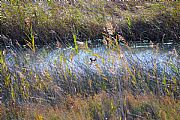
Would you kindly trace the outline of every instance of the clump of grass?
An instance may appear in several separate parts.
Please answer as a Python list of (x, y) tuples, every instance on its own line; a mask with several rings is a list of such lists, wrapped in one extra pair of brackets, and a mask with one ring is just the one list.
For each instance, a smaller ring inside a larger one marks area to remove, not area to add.
[[(20, 115), (16, 118), (33, 119), (75, 119), (73, 118), (80, 119), (89, 119), (87, 120), (94, 119), (117, 119), (121, 116), (118, 115), (117, 109), (118, 111), (118, 106), (116, 103), (115, 99), (111, 96), (104, 92), (100, 93), (100, 94), (96, 95), (92, 98), (93, 97), (88, 97), (85, 99), (80, 96), (68, 96), (66, 99), (65, 104), (62, 104), (55, 107), (53, 107), (47, 104), (46, 105), (36, 104), (25, 104), (21, 106), (21, 109), (17, 110), (16, 111), (16, 115)], [(174, 100), (168, 97), (162, 97), (161, 99), (157, 99), (155, 96), (151, 95), (140, 96), (134, 97), (132, 94), (128, 93), (126, 97), (127, 97), (127, 119), (173, 119), (178, 120), (179, 116), (178, 110), (179, 106), (179, 99), (178, 101), (174, 101)], [(4, 112), (7, 108), (2, 107), (1, 106), (3, 115), (2, 118), (6, 118), (7, 117), (9, 112), (5, 114)], [(12, 112), (11, 115), (12, 117)]]
[[(128, 95), (128, 102), (131, 103), (129, 107), (130, 107), (130, 115), (134, 116), (136, 118), (153, 119), (178, 119), (178, 111), (176, 111), (179, 105), (179, 100), (175, 101), (169, 97), (156, 98), (155, 96), (147, 95), (143, 96), (139, 96), (135, 98), (131, 95)], [(171, 112), (175, 111), (174, 112), (174, 113)], [(170, 109), (167, 109), (168, 108)]]

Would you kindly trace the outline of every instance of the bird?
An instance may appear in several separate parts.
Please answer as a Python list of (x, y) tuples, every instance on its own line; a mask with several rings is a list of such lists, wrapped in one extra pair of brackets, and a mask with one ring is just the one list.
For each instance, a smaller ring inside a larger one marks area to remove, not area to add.
[(96, 56), (93, 60), (93, 58), (90, 58), (90, 65), (98, 60), (97, 59)]

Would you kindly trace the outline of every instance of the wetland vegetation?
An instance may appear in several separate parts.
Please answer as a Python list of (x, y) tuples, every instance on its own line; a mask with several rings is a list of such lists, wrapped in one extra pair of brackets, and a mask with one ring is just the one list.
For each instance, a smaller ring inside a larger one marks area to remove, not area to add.
[(85, 119), (90, 120), (177, 120), (180, 118), (180, 45), (180, 1), (145, 1), (141, 0), (137, 1), (123, 1), (117, 0), (113, 1), (91, 0), (63, 0), (59, 1), (53, 0), (42, 1), (30, 0), (23, 1), (17, 0), (1, 0), (1, 22), (0, 45), (0, 119), (5, 120), (66, 120), (81, 120)]

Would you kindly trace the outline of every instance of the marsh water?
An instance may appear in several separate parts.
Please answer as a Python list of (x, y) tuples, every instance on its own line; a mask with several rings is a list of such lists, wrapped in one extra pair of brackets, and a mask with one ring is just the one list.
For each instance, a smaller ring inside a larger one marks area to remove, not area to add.
[[(79, 49), (78, 52), (72, 47), (64, 48), (54, 48), (54, 49), (46, 47), (41, 48), (37, 49), (34, 54), (30, 49), (26, 50), (16, 50), (10, 49), (6, 51), (5, 60), (10, 71), (13, 72), (17, 72), (21, 68), (25, 68), (42, 74), (47, 70), (52, 76), (58, 72), (56, 71), (62, 72), (68, 70), (77, 75), (83, 76), (87, 76), (89, 74), (93, 73), (100, 72), (105, 75), (112, 75), (119, 74), (118, 70), (123, 68), (128, 67), (132, 69), (137, 66), (137, 67), (141, 66), (142, 71), (146, 71), (153, 70), (156, 66), (156, 70), (159, 74), (164, 73), (171, 76), (175, 74), (179, 76), (180, 63), (179, 54), (179, 44), (173, 44), (169, 43), (161, 44), (160, 43), (158, 47), (154, 48), (148, 44), (137, 44), (137, 43), (130, 46), (131, 47), (121, 46), (116, 49), (111, 49), (106, 46), (101, 45), (101, 46), (96, 47), (88, 49)], [(172, 66), (176, 66), (176, 69), (172, 69)]]

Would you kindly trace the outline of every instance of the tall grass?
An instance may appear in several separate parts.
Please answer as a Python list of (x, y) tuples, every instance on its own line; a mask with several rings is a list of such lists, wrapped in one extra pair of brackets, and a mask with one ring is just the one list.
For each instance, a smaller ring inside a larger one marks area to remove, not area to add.
[[(167, 53), (163, 53), (157, 46), (149, 50), (137, 51), (127, 46), (120, 46), (118, 42), (118, 38), (114, 39), (106, 38), (112, 43), (106, 46), (100, 46), (96, 48), (88, 48), (88, 43), (86, 43), (86, 47), (82, 49), (77, 44), (78, 41), (85, 41), (89, 38), (96, 36), (102, 32), (106, 22), (111, 21), (117, 27), (115, 32), (121, 32), (122, 36), (129, 40), (153, 41), (157, 39), (161, 41), (163, 36), (163, 41), (170, 38), (178, 41), (179, 21), (178, 13), (179, 7), (179, 2), (163, 2), (157, 3), (155, 2), (143, 4), (131, 1), (129, 2), (124, 2), (80, 1), (68, 3), (61, 3), (50, 0), (46, 2), (38, 2), (11, 0), (9, 1), (2, 1), (2, 29), (1, 34), (6, 37), (2, 37), (1, 41), (5, 44), (6, 48), (0, 51), (0, 119), (34, 119), (38, 120), (47, 119), (93, 119), (97, 120), (106, 119), (178, 119), (179, 117), (179, 88), (180, 84), (179, 79), (180, 75), (179, 56)], [(54, 41), (59, 41), (67, 47), (63, 48), (54, 49)], [(40, 42), (40, 45), (49, 43), (52, 45), (41, 48), (36, 47)], [(90, 58), (97, 58), (94, 62), (90, 62)], [(72, 47), (68, 47), (71, 42), (75, 45)], [(168, 17), (168, 21), (163, 20)], [(11, 40), (11, 45), (7, 40)], [(26, 43), (26, 47), (21, 46)]]
[[(22, 1), (14, 2), (2, 1), (2, 29), (1, 34), (5, 35), (6, 37), (11, 38), (14, 43), (17, 39), (21, 44), (25, 44), (23, 39), (28, 39), (30, 31), (28, 24), (32, 25), (33, 34), (36, 44), (47, 44), (58, 40), (62, 42), (63, 41), (67, 43), (69, 42), (73, 42), (73, 34), (76, 33), (77, 37), (81, 41), (85, 41), (90, 38), (98, 38), (102, 37), (101, 33), (103, 32), (107, 22), (112, 22), (116, 32), (120, 32), (128, 41), (145, 41), (149, 40), (153, 41), (160, 40), (157, 42), (165, 42), (171, 39), (178, 41), (179, 31), (179, 2), (150, 2), (146, 1), (136, 2), (132, 1), (126, 2), (90, 1), (86, 2), (82, 1), (78, 1), (74, 3), (59, 2), (55, 1), (45, 2), (32, 2), (28, 1), (24, 2)], [(52, 31), (53, 31), (58, 34), (53, 34)]]
[[(22, 107), (27, 104), (32, 109), (33, 104), (49, 106), (50, 109), (59, 110), (63, 109), (63, 111), (73, 115), (68, 119), (71, 119), (78, 114), (80, 119), (88, 117), (94, 119), (125, 119), (129, 117), (138, 118), (158, 119), (167, 115), (167, 114), (161, 111), (162, 116), (160, 117), (157, 109), (153, 107), (151, 111), (147, 110), (152, 115), (148, 116), (136, 112), (139, 110), (145, 111), (151, 107), (147, 104), (138, 107), (128, 108), (133, 103), (128, 103), (128, 98), (130, 94), (136, 98), (140, 96), (144, 98), (148, 95), (152, 96), (152, 98), (157, 100), (167, 96), (170, 101), (179, 101), (179, 66), (172, 61), (166, 60), (163, 62), (169, 62), (169, 64), (164, 64), (163, 71), (158, 71), (163, 66), (158, 66), (158, 57), (160, 53), (157, 49), (154, 49), (153, 57), (151, 63), (144, 63), (147, 61), (140, 61), (141, 58), (133, 54), (131, 48), (127, 48), (131, 51), (124, 51), (125, 48), (118, 45), (110, 48), (101, 47), (95, 51), (94, 50), (78, 49), (77, 53), (74, 48), (73, 50), (67, 48), (67, 50), (59, 49), (55, 50), (50, 53), (44, 47), (38, 54), (37, 50), (30, 53), (25, 53), (28, 51), (24, 51), (22, 56), (16, 56), (20, 53), (9, 49), (6, 53), (1, 51), (1, 85), (2, 105), (11, 109), (4, 112), (2, 117), (8, 117), (9, 119), (24, 118), (27, 114), (26, 110)], [(97, 61), (92, 64), (89, 63), (89, 57), (92, 55), (96, 55)], [(84, 108), (80, 104), (82, 104), (74, 101), (77, 99), (82, 99), (82, 102), (89, 105)], [(41, 114), (31, 115), (37, 119), (46, 116)], [(31, 57), (27, 63), (25, 54), (30, 54)], [(50, 54), (43, 55), (42, 50)], [(87, 101), (92, 98), (92, 103)], [(95, 99), (101, 99), (100, 103)], [(98, 98), (98, 94), (103, 95)], [(82, 56), (84, 55), (88, 55), (84, 58)], [(13, 112), (10, 116), (9, 112)], [(67, 118), (66, 114), (63, 118)], [(12, 55), (9, 58), (8, 55)], [(76, 52), (76, 54), (72, 53)]]

